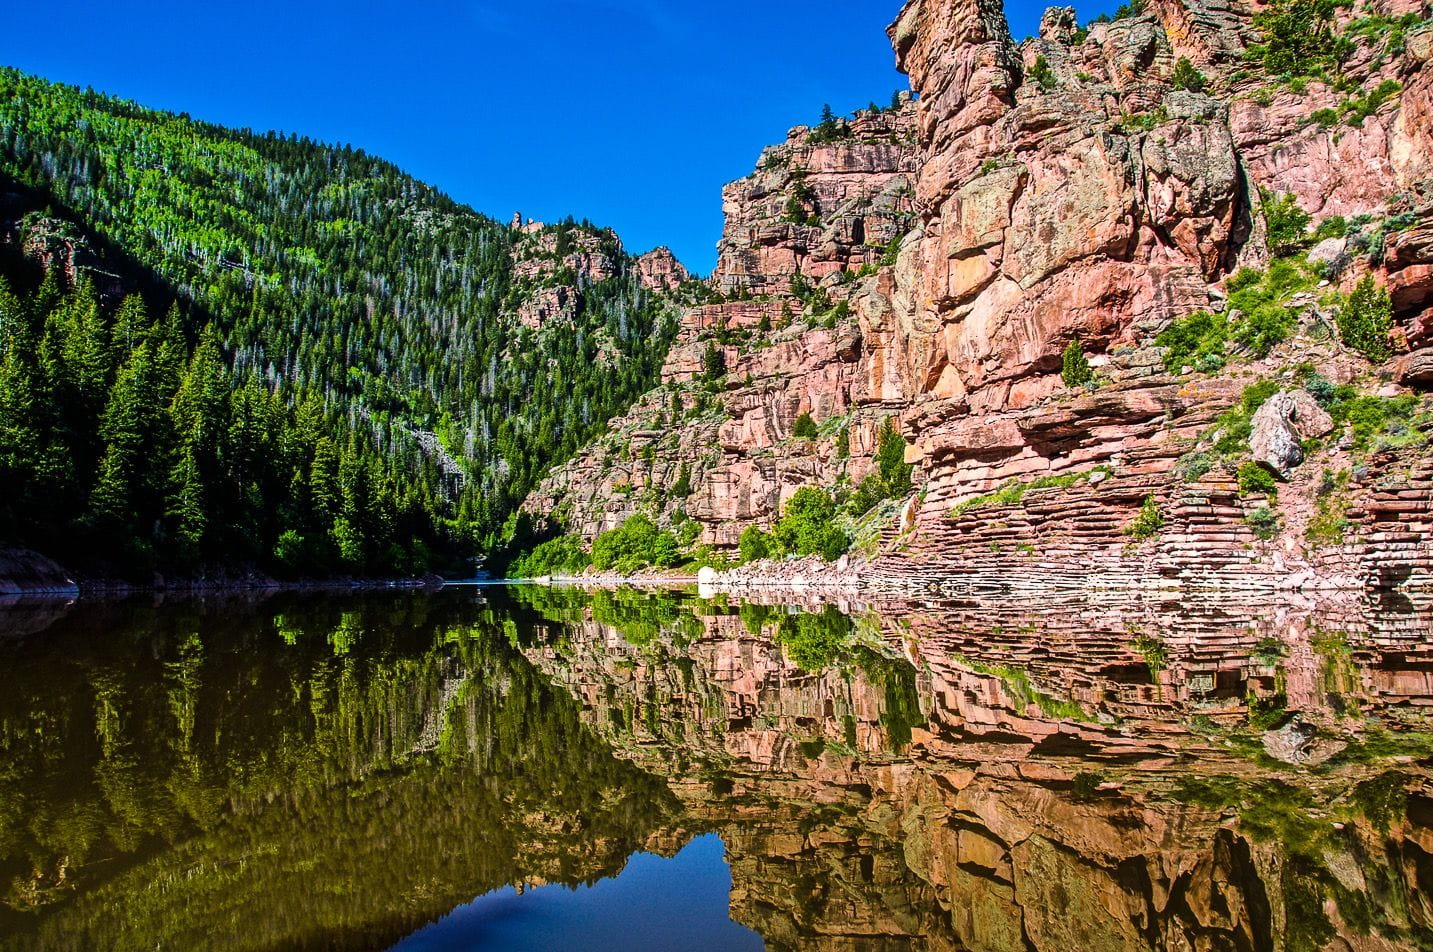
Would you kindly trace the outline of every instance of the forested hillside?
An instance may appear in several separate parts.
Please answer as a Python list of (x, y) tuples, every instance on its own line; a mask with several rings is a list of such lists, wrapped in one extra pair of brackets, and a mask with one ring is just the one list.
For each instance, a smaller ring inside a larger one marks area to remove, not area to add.
[[(0, 322), (6, 398), (32, 414), (7, 415), (0, 454), (6, 516), (0, 535), (42, 548), (139, 553), (155, 564), (239, 561), (299, 573), (416, 571), (493, 544), (516, 505), (550, 464), (571, 454), (654, 382), (672, 332), (667, 297), (646, 287), (616, 236), (584, 224), (518, 229), (481, 216), (359, 150), (280, 135), (228, 130), (0, 69), (0, 191), (41, 197), (46, 215), (8, 223), (9, 289)], [(90, 285), (86, 269), (41, 253), (55, 273), (45, 278), (19, 259), (50, 241), (36, 222), (70, 221), (124, 260), (120, 284), (148, 288), (147, 307)], [(106, 482), (126, 453), (140, 469), (124, 474), (128, 494), (113, 495)], [(543, 295), (562, 301), (549, 320), (518, 320)], [(367, 503), (341, 485), (361, 470)], [(186, 530), (186, 507), (206, 521), (203, 533)], [(196, 387), (215, 398), (195, 410)], [(316, 470), (335, 473), (337, 491)]]

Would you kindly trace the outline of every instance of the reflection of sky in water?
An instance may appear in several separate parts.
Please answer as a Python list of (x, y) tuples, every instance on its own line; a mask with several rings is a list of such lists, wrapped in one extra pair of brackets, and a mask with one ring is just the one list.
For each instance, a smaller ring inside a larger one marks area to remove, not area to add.
[(732, 882), (721, 839), (714, 834), (697, 838), (671, 860), (640, 852), (632, 856), (619, 876), (574, 889), (553, 884), (518, 895), (511, 886), (482, 896), (393, 947), (400, 952), (420, 952), (479, 949), (485, 952), (539, 952), (543, 950), (581, 949), (585, 952), (668, 952), (731, 952), (764, 949), (762, 938), (729, 918), (729, 895)]

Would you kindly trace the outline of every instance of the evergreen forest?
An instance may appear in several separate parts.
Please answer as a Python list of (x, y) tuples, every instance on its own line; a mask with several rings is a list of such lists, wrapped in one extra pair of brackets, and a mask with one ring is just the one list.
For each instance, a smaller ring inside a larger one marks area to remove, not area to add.
[[(634, 260), (613, 233), (571, 220), (534, 230), (508, 226), (474, 212), (362, 151), (280, 134), (227, 129), (0, 68), (0, 544), (23, 544), (82, 568), (135, 576), (251, 568), (291, 578), (460, 571), (464, 559), (506, 543), (516, 531), (515, 509), (546, 469), (574, 453), (655, 381), (674, 331), (674, 301), (641, 286)], [(549, 322), (520, 321), (519, 311), (544, 294), (566, 304)]]

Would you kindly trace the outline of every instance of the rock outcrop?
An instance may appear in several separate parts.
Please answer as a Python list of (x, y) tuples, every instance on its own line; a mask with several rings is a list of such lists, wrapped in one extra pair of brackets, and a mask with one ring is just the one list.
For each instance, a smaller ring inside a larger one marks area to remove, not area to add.
[[(857, 482), (869, 472), (881, 423), (907, 405), (899, 380), (891, 296), (893, 247), (915, 219), (913, 177), (917, 167), (913, 102), (905, 101), (897, 109), (865, 114), (829, 130), (796, 128), (785, 144), (765, 150), (758, 171), (724, 190), (727, 221), (709, 302), (687, 309), (663, 370), (663, 385), (612, 425), (610, 435), (549, 476), (524, 506), (534, 516), (558, 515), (568, 529), (590, 538), (644, 509), (671, 520), (678, 512), (699, 522), (705, 543), (732, 548), (746, 525), (773, 521), (784, 501), (803, 485)], [(817, 438), (795, 437), (796, 421), (808, 413), (821, 430)], [(710, 373), (708, 351), (717, 353), (722, 373)]]
[(1264, 403), (1253, 415), (1249, 440), (1250, 454), (1253, 460), (1266, 466), (1281, 480), (1287, 480), (1294, 469), (1304, 462), (1303, 442), (1325, 436), (1334, 429), (1332, 418), (1305, 390), (1280, 391)]
[[(1126, 550), (1135, 510), (1147, 499), (1189, 515), (1190, 537), (1152, 542), (1166, 566), (1219, 539), (1208, 559), (1271, 578), (1328, 570), (1327, 558), (1269, 528), (1304, 528), (1332, 503), (1310, 483), (1323, 468), (1352, 474), (1340, 492), (1354, 511), (1377, 512), (1383, 493), (1369, 451), (1392, 453), (1416, 473), (1425, 472), (1429, 406), (1402, 404), (1396, 429), (1372, 438), (1348, 414), (1406, 394), (1384, 384), (1388, 374), (1336, 340), (1345, 297), (1365, 274), (1388, 289), (1393, 350), (1427, 348), (1433, 335), (1433, 22), (1398, 0), (1337, 12), (1326, 28), (1349, 43), (1337, 82), (1316, 76), (1291, 81), (1263, 68), (1258, 6), (1239, 0), (1159, 0), (1116, 20), (1081, 27), (1068, 7), (1047, 12), (1039, 36), (1015, 44), (998, 0), (909, 0), (889, 31), (898, 59), (919, 98), (899, 110), (798, 130), (764, 154), (758, 172), (724, 190), (727, 225), (711, 287), (723, 300), (688, 311), (657, 391), (604, 442), (555, 474), (527, 504), (589, 538), (641, 509), (696, 517), (705, 543), (731, 548), (746, 525), (769, 524), (799, 485), (851, 486), (865, 475), (880, 421), (898, 413), (920, 492), (911, 519), (890, 528), (873, 577), (923, 568), (931, 577), (972, 571), (969, 547), (951, 538), (948, 516), (975, 500), (1036, 483), (1054, 509), (1074, 514), (1066, 569), (1079, 574), (1081, 549)], [(1232, 472), (1251, 456), (1302, 487), (1261, 513), (1234, 490)], [(1227, 427), (1251, 385), (1274, 380), (1290, 393), (1314, 377), (1346, 388), (1271, 400), (1254, 423), (1260, 446)], [(1187, 360), (1171, 357), (1169, 328), (1204, 313), (1220, 338)], [(1383, 564), (1386, 544), (1347, 520), (1350, 564)], [(1001, 542), (990, 510), (957, 520), (959, 538)], [(1069, 349), (1083, 350), (1095, 380), (1074, 388), (1061, 377)], [(1415, 352), (1397, 366), (1401, 385), (1424, 386), (1427, 362)], [(1405, 517), (1426, 523), (1433, 495), (1411, 485)], [(1031, 546), (1058, 539), (1049, 520), (1031, 517)], [(810, 413), (818, 438), (794, 440), (794, 420)], [(1140, 559), (1122, 558), (1111, 572), (1133, 572)], [(1417, 547), (1398, 542), (1399, 555), (1419, 562)], [(664, 490), (691, 485), (691, 496), (673, 500)]]

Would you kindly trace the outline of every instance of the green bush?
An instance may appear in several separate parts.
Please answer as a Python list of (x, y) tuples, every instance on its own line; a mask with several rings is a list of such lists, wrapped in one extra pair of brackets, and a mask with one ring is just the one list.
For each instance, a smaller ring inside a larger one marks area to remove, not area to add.
[(802, 413), (795, 422), (793, 430), (793, 437), (800, 439), (816, 439), (819, 432), (816, 424), (810, 413)]
[(1352, 50), (1352, 44), (1335, 33), (1335, 13), (1339, 0), (1274, 0), (1267, 9), (1254, 15), (1254, 24), (1261, 34), (1262, 42), (1250, 48), (1250, 58), (1261, 63), (1268, 74), (1296, 77), (1315, 76), (1328, 71), (1337, 71)]
[(1228, 307), (1241, 315), (1230, 325), (1231, 340), (1261, 359), (1276, 345), (1287, 339), (1296, 324), (1295, 314), (1286, 304), (1296, 294), (1314, 287), (1317, 281), (1302, 261), (1280, 260), (1272, 263), (1266, 273), (1245, 269), (1230, 279)]
[(690, 464), (684, 463), (680, 471), (679, 476), (671, 490), (671, 496), (676, 499), (683, 499), (688, 497), (692, 494), (693, 490), (691, 479), (691, 471)]
[(1165, 525), (1165, 521), (1155, 496), (1150, 495), (1145, 500), (1135, 519), (1125, 530), (1125, 534), (1137, 542), (1143, 542), (1153, 538), (1158, 535)]
[(1317, 243), (1332, 238), (1344, 238), (1348, 233), (1348, 222), (1343, 216), (1334, 215), (1322, 220), (1313, 233), (1312, 242)]
[(819, 555), (833, 562), (850, 548), (850, 538), (833, 523), (838, 509), (830, 494), (815, 487), (802, 487), (788, 501), (782, 518), (774, 528), (774, 536), (783, 553), (800, 556)]
[(1165, 366), (1171, 373), (1178, 373), (1186, 366), (1209, 372), (1220, 369), (1224, 364), (1229, 332), (1228, 319), (1223, 315), (1216, 315), (1206, 311), (1200, 311), (1172, 324), (1156, 337), (1156, 343), (1166, 349)]
[[(1226, 285), (1229, 296), (1225, 315), (1200, 311), (1172, 324), (1156, 337), (1156, 343), (1166, 349), (1165, 364), (1169, 372), (1176, 373), (1188, 366), (1202, 372), (1215, 372), (1224, 366), (1229, 345), (1233, 343), (1258, 358), (1266, 356), (1273, 347), (1287, 339), (1296, 325), (1296, 314), (1287, 304), (1293, 296), (1314, 286), (1317, 280), (1305, 264), (1294, 260), (1278, 260), (1272, 263), (1267, 273), (1245, 268), (1230, 278)], [(1233, 321), (1226, 314), (1237, 312)]]
[(1305, 390), (1310, 393), (1321, 406), (1327, 409), (1337, 397), (1337, 388), (1326, 378), (1315, 372), (1311, 372), (1303, 378), (1302, 383)]
[(1197, 482), (1210, 472), (1216, 464), (1217, 460), (1211, 453), (1201, 451), (1189, 453), (1182, 456), (1176, 464), (1175, 471), (1178, 476), (1183, 482), (1190, 483)]
[(1238, 469), (1238, 482), (1240, 494), (1245, 496), (1259, 494), (1272, 495), (1277, 492), (1277, 483), (1273, 474), (1263, 465), (1254, 461), (1247, 461)]
[(1247, 698), (1248, 711), (1247, 717), (1250, 727), (1258, 731), (1275, 730), (1284, 724), (1288, 718), (1287, 699), (1286, 694), (1280, 693), (1266, 697), (1260, 697), (1250, 694)]
[(1281, 257), (1295, 254), (1309, 244), (1308, 228), (1312, 217), (1299, 206), (1295, 196), (1287, 193), (1278, 195), (1264, 191), (1263, 195), (1267, 245), (1274, 255)]
[(621, 527), (598, 536), (592, 547), (592, 565), (599, 571), (633, 572), (648, 568), (667, 568), (675, 565), (681, 560), (678, 541), (672, 533), (660, 530), (649, 516), (639, 513), (626, 520)]
[(882, 424), (875, 456), (876, 470), (859, 484), (845, 503), (846, 511), (856, 517), (863, 516), (885, 500), (903, 498), (911, 491), (913, 466), (905, 463), (906, 442), (897, 427), (895, 417), (890, 417)]
[(1355, 449), (1361, 452), (1388, 446), (1422, 444), (1426, 439), (1419, 430), (1411, 426), (1419, 412), (1420, 404), (1418, 398), (1412, 395), (1389, 398), (1372, 395), (1359, 395), (1350, 387), (1340, 387), (1334, 400), (1328, 409), (1337, 427), (1348, 426), (1351, 432)]
[(739, 539), (738, 549), (741, 562), (745, 564), (762, 560), (771, 557), (776, 547), (776, 541), (773, 536), (753, 524), (745, 529)]
[(1077, 339), (1070, 341), (1063, 354), (1062, 378), (1065, 384), (1072, 388), (1082, 387), (1094, 379), (1094, 373), (1084, 352), (1081, 342)]
[(1176, 89), (1199, 93), (1204, 90), (1208, 82), (1206, 77), (1201, 73), (1197, 69), (1187, 57), (1180, 57), (1171, 76), (1171, 85)]
[(580, 536), (562, 536), (541, 544), (512, 563), (507, 574), (514, 578), (535, 578), (554, 575), (581, 573), (591, 562)]
[(1044, 91), (1052, 91), (1056, 85), (1056, 79), (1045, 55), (1039, 55), (1029, 71), (1028, 77)]
[(1259, 539), (1266, 540), (1274, 538), (1278, 534), (1280, 527), (1280, 521), (1277, 513), (1267, 507), (1259, 507), (1246, 516), (1246, 521)]
[(1391, 356), (1389, 333), (1392, 327), (1392, 306), (1388, 290), (1376, 284), (1372, 276), (1368, 275), (1360, 281), (1337, 316), (1337, 326), (1343, 343), (1362, 354), (1374, 363), (1382, 363)]

